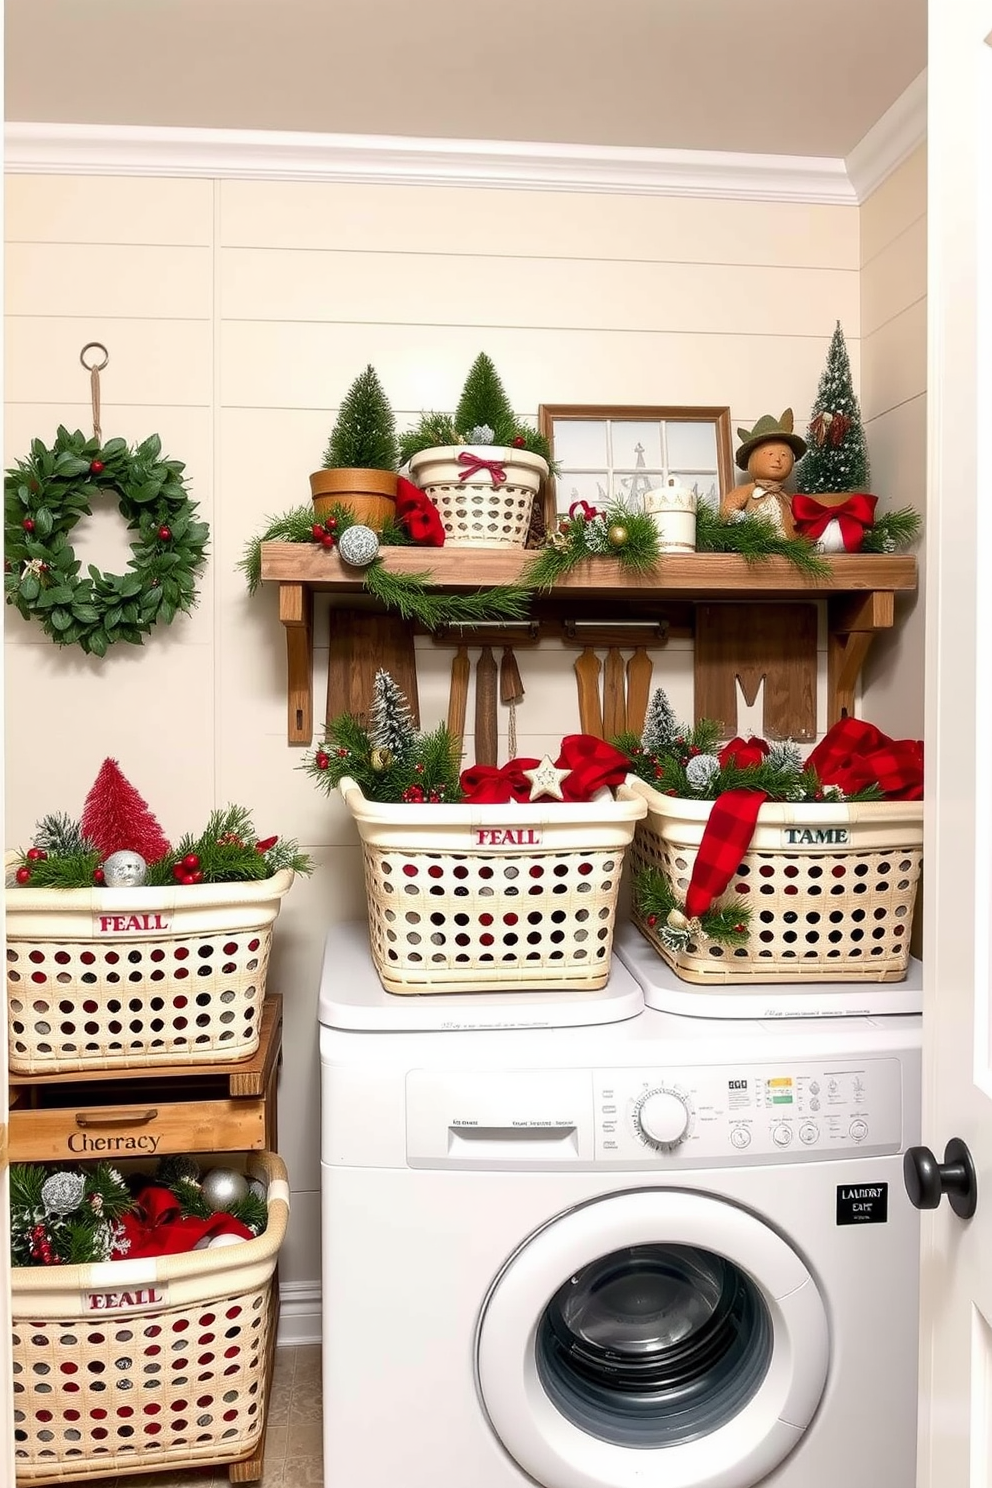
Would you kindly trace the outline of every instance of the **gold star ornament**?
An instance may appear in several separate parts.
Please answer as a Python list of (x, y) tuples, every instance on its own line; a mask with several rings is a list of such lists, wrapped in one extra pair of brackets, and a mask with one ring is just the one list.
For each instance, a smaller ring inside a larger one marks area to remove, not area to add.
[(535, 768), (522, 771), (523, 776), (531, 782), (530, 801), (535, 801), (544, 796), (561, 801), (563, 797), (562, 783), (571, 773), (571, 769), (557, 767), (550, 756), (546, 755)]

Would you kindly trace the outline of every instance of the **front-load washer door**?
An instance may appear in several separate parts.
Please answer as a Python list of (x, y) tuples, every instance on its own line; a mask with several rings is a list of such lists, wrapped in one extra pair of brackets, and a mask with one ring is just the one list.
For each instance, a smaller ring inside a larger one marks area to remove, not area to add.
[(478, 1388), (493, 1429), (509, 1454), (543, 1488), (642, 1488), (650, 1482), (669, 1488), (752, 1488), (795, 1448), (815, 1411), (825, 1385), (829, 1356), (828, 1324), (821, 1296), (804, 1262), (784, 1240), (756, 1217), (720, 1199), (684, 1191), (647, 1189), (597, 1199), (560, 1215), (524, 1241), (489, 1289), (477, 1332)]

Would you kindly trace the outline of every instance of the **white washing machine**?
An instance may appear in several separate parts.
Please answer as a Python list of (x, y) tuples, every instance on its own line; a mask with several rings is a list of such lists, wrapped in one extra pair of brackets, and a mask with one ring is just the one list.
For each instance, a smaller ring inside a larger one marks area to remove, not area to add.
[(712, 1021), (641, 1009), (640, 989), (618, 960), (605, 993), (405, 998), (383, 993), (369, 963), (364, 927), (350, 925), (330, 933), (321, 988), (324, 1469), (326, 1488), (831, 1488), (911, 1488), (914, 1482), (919, 1218), (902, 1189), (901, 1152), (919, 1140), (920, 1018), (914, 1015), (793, 1021)]

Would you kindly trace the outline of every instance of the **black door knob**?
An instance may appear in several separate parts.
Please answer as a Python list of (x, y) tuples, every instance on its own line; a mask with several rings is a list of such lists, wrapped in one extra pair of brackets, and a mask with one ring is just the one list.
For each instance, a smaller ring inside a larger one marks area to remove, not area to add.
[(977, 1178), (970, 1152), (963, 1140), (953, 1137), (946, 1145), (943, 1163), (939, 1164), (930, 1149), (922, 1146), (908, 1149), (904, 1156), (903, 1173), (905, 1186), (911, 1203), (918, 1209), (934, 1209), (938, 1207), (941, 1197), (946, 1194), (952, 1209), (959, 1218), (968, 1219), (975, 1213), (977, 1202)]

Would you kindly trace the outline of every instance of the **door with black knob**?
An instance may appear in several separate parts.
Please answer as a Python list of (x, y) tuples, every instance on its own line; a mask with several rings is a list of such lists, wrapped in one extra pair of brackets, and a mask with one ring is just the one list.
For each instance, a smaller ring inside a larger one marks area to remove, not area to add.
[(930, 1), (927, 78), (927, 467), (925, 807), (923, 1139), (930, 1145), (906, 1153), (904, 1171), (909, 1196), (922, 1210), (919, 1488), (966, 1488), (992, 1483), (992, 1206), (987, 1200), (992, 1176), (992, 589), (992, 464), (987, 433), (980, 429), (992, 400), (992, 165), (986, 143), (992, 134), (992, 0)]

